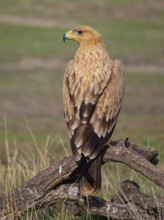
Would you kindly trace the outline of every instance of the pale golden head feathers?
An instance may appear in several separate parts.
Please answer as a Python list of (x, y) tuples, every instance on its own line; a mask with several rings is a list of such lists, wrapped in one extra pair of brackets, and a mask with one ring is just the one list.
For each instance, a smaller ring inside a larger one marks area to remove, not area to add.
[(100, 34), (95, 30), (92, 28), (88, 26), (80, 26), (78, 27), (77, 27), (69, 31), (64, 34), (63, 38), (64, 42), (66, 40), (73, 40), (81, 44), (81, 43), (102, 42), (102, 38), (101, 34)]

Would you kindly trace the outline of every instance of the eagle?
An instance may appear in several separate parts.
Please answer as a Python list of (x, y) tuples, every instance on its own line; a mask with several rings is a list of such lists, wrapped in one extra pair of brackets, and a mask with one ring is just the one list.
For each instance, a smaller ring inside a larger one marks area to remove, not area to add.
[(80, 193), (85, 196), (97, 194), (101, 188), (101, 169), (102, 157), (101, 153), (104, 146), (111, 137), (117, 122), (122, 102), (125, 84), (123, 70), (121, 62), (118, 60), (112, 60), (108, 53), (102, 37), (96, 30), (88, 26), (79, 26), (65, 33), (62, 40), (72, 40), (78, 43), (79, 45), (74, 57), (69, 63), (64, 74), (63, 83), (64, 116), (66, 123), (69, 135), (72, 151), (78, 164), (82, 167), (79, 181)]

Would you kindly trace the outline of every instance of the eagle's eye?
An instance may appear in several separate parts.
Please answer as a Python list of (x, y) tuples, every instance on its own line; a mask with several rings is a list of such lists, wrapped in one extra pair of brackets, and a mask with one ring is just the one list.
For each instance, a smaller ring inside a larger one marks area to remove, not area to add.
[(78, 33), (80, 35), (84, 32), (81, 30), (79, 30)]

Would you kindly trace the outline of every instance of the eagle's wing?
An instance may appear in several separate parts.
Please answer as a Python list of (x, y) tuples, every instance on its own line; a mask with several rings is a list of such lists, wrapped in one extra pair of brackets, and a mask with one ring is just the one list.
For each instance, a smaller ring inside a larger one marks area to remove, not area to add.
[(64, 115), (67, 126), (68, 131), (70, 139), (72, 135), (72, 129), (71, 122), (75, 121), (74, 120), (75, 114), (75, 107), (74, 98), (71, 94), (70, 87), (70, 83), (69, 76), (72, 75), (72, 68), (73, 60), (71, 60), (68, 64), (68, 66), (64, 75), (63, 82), (63, 95), (64, 111)]
[[(71, 61), (68, 66), (67, 70), (64, 77), (63, 90), (64, 104), (65, 114), (65, 118), (69, 132), (73, 153), (77, 156), (77, 160), (81, 158), (81, 153), (86, 157), (93, 159), (97, 156), (103, 146), (111, 136), (117, 121), (117, 119), (121, 106), (124, 88), (124, 80), (123, 73), (120, 61), (116, 61), (112, 62), (111, 67), (108, 72), (104, 72), (104, 75), (96, 74), (92, 77), (84, 78), (84, 74), (78, 75), (74, 72), (73, 61)], [(84, 88), (88, 88), (85, 90)]]
[(92, 159), (92, 158), (96, 157), (100, 150), (108, 140), (111, 136), (115, 127), (121, 107), (123, 96), (125, 84), (121, 61), (115, 60), (114, 63), (111, 76), (110, 81), (107, 86), (104, 90), (102, 94), (97, 103), (94, 113), (91, 118), (90, 122), (92, 125), (94, 131), (97, 135), (99, 138), (99, 146), (93, 151), (89, 157)]

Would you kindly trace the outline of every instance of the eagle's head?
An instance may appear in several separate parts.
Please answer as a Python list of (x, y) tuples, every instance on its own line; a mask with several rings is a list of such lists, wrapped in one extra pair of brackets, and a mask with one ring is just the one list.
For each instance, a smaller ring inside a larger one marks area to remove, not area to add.
[(78, 27), (77, 27), (65, 33), (63, 37), (63, 41), (65, 42), (65, 40), (73, 40), (81, 44), (82, 43), (97, 42), (101, 42), (102, 40), (102, 36), (97, 31), (92, 28), (88, 26), (80, 26)]

